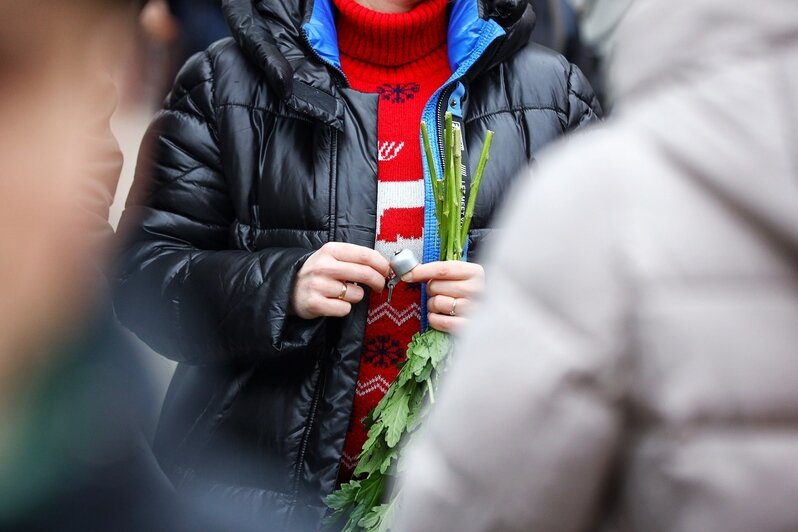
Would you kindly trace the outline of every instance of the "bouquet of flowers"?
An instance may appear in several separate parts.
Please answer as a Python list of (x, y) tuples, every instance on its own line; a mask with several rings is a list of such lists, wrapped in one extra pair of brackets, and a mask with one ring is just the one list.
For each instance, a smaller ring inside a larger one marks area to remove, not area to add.
[[(328, 525), (334, 525), (346, 518), (342, 531), (387, 532), (392, 522), (399, 494), (390, 492), (389, 475), (397, 465), (401, 469), (403, 453), (408, 441), (423, 422), (434, 399), (439, 378), (452, 351), (452, 342), (448, 334), (432, 329), (414, 336), (399, 374), (383, 398), (367, 419), (368, 437), (363, 447), (353, 480), (343, 485), (326, 499), (327, 506), (333, 511), (327, 521)], [(462, 260), (477, 197), (493, 139), (493, 131), (487, 131), (477, 169), (465, 205), (462, 175), (462, 145), (461, 130), (454, 127), (451, 112), (445, 115), (443, 179), (439, 179), (436, 172), (427, 126), (421, 122), (421, 135), (432, 182), (441, 248), (440, 260)]]

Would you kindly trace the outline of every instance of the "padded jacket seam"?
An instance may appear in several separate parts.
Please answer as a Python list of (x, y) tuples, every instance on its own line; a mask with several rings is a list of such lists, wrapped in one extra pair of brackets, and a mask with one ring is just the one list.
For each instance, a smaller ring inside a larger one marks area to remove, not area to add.
[(309, 123), (314, 123), (314, 121), (305, 117), (296, 115), (292, 115), (285, 113), (281, 113), (272, 109), (264, 107), (241, 103), (228, 102), (220, 104), (214, 106), (214, 109), (218, 111), (220, 109), (230, 107), (236, 107), (245, 108), (251, 111), (259, 111), (267, 113), (279, 118), (294, 119)]
[(593, 110), (594, 106), (594, 102), (589, 101), (582, 95), (578, 92), (572, 90), (569, 94), (571, 94), (575, 97), (580, 101), (584, 103), (588, 108), (588, 110)]
[[(203, 84), (210, 82), (212, 82), (212, 78), (209, 77), (201, 80), (185, 90), (185, 92), (178, 98), (175, 101), (171, 102), (168, 108), (170, 110), (177, 110), (177, 106), (181, 104), (186, 98), (190, 96), (192, 91)], [(191, 114), (195, 114), (196, 116), (200, 117), (204, 120), (207, 119), (196, 113), (191, 112)]]
[(562, 109), (556, 106), (522, 106), (518, 107), (514, 107), (488, 112), (482, 114), (467, 118), (465, 123), (467, 124), (493, 116), (501, 114), (505, 114), (519, 112), (538, 111), (551, 111), (561, 115), (567, 116), (567, 113)]
[(157, 187), (153, 188), (149, 193), (145, 201), (142, 202), (142, 205), (149, 205), (153, 202), (150, 201), (165, 188), (178, 182), (190, 174), (201, 169), (206, 168), (205, 164), (200, 163), (194, 166), (174, 177), (160, 182)]
[(216, 99), (215, 66), (209, 51), (207, 49), (205, 53), (210, 70), (210, 100), (211, 106), (214, 111), (213, 119), (213, 123), (207, 123), (208, 127), (212, 130), (214, 138), (218, 138), (218, 132), (216, 129), (216, 124), (218, 121), (218, 117), (216, 113)]

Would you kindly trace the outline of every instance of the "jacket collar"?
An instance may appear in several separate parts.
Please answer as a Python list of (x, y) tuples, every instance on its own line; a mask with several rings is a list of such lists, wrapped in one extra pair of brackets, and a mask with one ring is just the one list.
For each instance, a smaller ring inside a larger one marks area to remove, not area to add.
[[(452, 0), (448, 33), (448, 47), (450, 67), (453, 72), (457, 71), (460, 65), (464, 63), (478, 47), (482, 36), (494, 31), (506, 36), (505, 30), (493, 19), (481, 17), (479, 0)], [(333, 4), (331, 0), (310, 0), (311, 9), (301, 29), (307, 36), (308, 44), (327, 64), (341, 70), (340, 57)]]
[[(266, 33), (271, 35), (279, 50), (294, 69), (293, 94), (285, 103), (295, 110), (336, 128), (342, 129), (344, 109), (343, 104), (335, 95), (339, 91), (335, 78), (343, 79), (332, 0), (226, 0), (224, 4), (234, 4), (236, 9), (226, 9), (229, 24), (235, 38), (246, 54), (256, 57), (263, 49), (262, 41)], [(535, 21), (534, 11), (526, 0), (514, 0), (523, 3), (521, 15), (510, 24), (500, 24), (501, 14), (491, 13), (485, 0), (451, 0), (448, 35), (449, 62), (453, 72), (462, 71), (464, 82), (506, 60), (528, 43)], [(485, 45), (490, 37), (490, 46)]]

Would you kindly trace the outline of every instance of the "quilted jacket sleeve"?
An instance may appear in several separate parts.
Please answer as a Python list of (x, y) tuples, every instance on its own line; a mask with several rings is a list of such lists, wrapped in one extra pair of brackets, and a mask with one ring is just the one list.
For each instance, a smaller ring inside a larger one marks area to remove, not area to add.
[(568, 114), (568, 121), (567, 130), (572, 130), (584, 126), (601, 118), (603, 114), (601, 106), (588, 80), (579, 68), (571, 63), (569, 68), (567, 84), (568, 88), (568, 100), (567, 104)]
[(155, 118), (148, 131), (139, 159), (136, 178), (120, 227), (125, 243), (119, 258), (115, 300), (118, 317), (129, 328), (161, 354), (178, 361), (201, 365), (237, 362), (251, 363), (311, 350), (323, 338), (324, 320), (303, 320), (288, 314), (289, 300), (295, 274), (312, 251), (299, 248), (270, 248), (255, 252), (228, 249), (229, 230), (235, 218), (221, 166), (219, 148), (216, 140), (213, 98), (213, 67), (211, 57), (206, 53), (194, 56), (181, 71), (164, 109)]

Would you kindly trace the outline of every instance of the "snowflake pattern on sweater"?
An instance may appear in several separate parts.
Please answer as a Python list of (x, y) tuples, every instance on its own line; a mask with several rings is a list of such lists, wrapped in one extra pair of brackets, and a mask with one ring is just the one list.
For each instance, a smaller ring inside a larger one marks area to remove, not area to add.
[[(409, 13), (389, 15), (373, 12), (351, 0), (334, 0), (338, 13), (337, 25), (343, 70), (354, 89), (378, 95), (378, 177), (376, 250), (389, 259), (398, 249), (410, 249), (419, 257), (423, 256), (424, 187), (419, 125), (425, 104), (433, 94), (451, 75), (446, 48), (446, 0), (431, 0), (421, 3)], [(387, 303), (387, 291), (370, 296), (366, 330), (350, 425), (345, 442), (338, 482), (345, 482), (351, 478), (367, 435), (363, 421), (382, 398), (398, 374), (398, 364), (404, 361), (407, 347), (415, 333), (419, 332), (422, 312), (420, 286), (401, 283), (394, 291), (391, 303)]]

